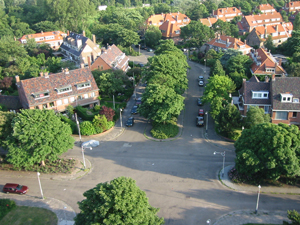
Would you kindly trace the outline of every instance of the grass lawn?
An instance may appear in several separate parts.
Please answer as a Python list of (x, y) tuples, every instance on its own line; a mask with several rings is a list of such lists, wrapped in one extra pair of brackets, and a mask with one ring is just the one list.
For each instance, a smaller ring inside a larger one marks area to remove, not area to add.
[(1, 225), (57, 225), (58, 221), (58, 219), (55, 213), (49, 210), (41, 208), (24, 206), (17, 206), (17, 207), (7, 214), (0, 222)]

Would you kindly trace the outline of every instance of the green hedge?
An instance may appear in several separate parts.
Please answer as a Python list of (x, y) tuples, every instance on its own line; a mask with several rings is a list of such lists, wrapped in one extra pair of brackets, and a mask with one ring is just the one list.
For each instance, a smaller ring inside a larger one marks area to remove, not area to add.
[(87, 112), (88, 109), (81, 106), (78, 106), (75, 108), (78, 115), (80, 117), (84, 120), (87, 121), (92, 121), (95, 115), (99, 114), (99, 112), (93, 112), (93, 115), (88, 115)]
[(16, 207), (16, 205), (15, 201), (8, 199), (0, 199), (0, 221), (1, 221), (3, 217)]
[(154, 138), (161, 139), (165, 139), (174, 137), (178, 134), (179, 130), (179, 129), (175, 121), (171, 121), (168, 123), (164, 123), (166, 124), (153, 122), (152, 126), (153, 126), (151, 133)]
[(77, 123), (73, 121), (65, 116), (61, 115), (61, 120), (66, 123), (69, 124), (72, 130), (72, 134), (78, 134), (78, 129), (76, 124)]
[(80, 126), (80, 130), (82, 135), (84, 135), (88, 136), (96, 134), (96, 132), (95, 128), (92, 123), (92, 122), (89, 121), (85, 121), (81, 123)]

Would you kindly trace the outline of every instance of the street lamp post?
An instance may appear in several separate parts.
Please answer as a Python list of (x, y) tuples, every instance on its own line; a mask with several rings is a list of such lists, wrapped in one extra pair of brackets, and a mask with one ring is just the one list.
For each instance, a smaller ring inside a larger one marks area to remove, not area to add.
[(140, 44), (138, 45), (139, 47), (139, 56), (140, 54)]
[(81, 137), (80, 127), (79, 122), (77, 117), (77, 113), (75, 113), (75, 117), (78, 130), (80, 140), (80, 144), (82, 142)]
[(205, 112), (206, 118), (206, 135), (208, 132), (208, 112)]
[(38, 171), (37, 174), (39, 185), (42, 198), (43, 200), (44, 198), (42, 188), (40, 180), (40, 176), (39, 178), (40, 174)]
[(206, 59), (204, 59), (205, 65), (205, 70), (204, 71), (206, 76)]
[(259, 199), (261, 186), (259, 184), (258, 188), (259, 190), (258, 191), (257, 202), (256, 207), (255, 214), (257, 214), (258, 210)]
[(122, 129), (122, 113), (121, 115), (122, 109), (120, 107), (120, 124)]
[(83, 144), (81, 148), (82, 150), (82, 154), (84, 166), (84, 169), (86, 169), (86, 165), (84, 153), (84, 149), (89, 148), (91, 151), (92, 149), (92, 147), (84, 147)]
[(221, 154), (223, 157), (223, 164), (222, 177), (224, 177), (224, 173), (225, 159), (225, 151), (223, 152), (216, 152), (215, 150), (214, 155), (219, 154)]
[(205, 222), (208, 224), (212, 223), (211, 222), (211, 220), (209, 219)]

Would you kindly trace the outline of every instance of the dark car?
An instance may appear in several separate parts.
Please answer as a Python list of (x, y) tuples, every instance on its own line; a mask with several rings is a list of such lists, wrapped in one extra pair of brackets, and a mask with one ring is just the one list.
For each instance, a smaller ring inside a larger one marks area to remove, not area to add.
[(141, 44), (140, 49), (146, 50), (148, 48), (144, 45), (142, 45)]
[(131, 117), (127, 120), (126, 125), (128, 127), (132, 127), (134, 124), (134, 119), (135, 118)]
[(26, 194), (28, 192), (28, 188), (27, 186), (11, 183), (6, 183), (4, 187), (3, 188), (3, 192), (8, 193)]
[(138, 112), (137, 113), (138, 105), (134, 105), (131, 111), (131, 114), (137, 114)]
[(204, 110), (203, 109), (199, 109), (198, 116), (204, 117)]
[(202, 99), (200, 98), (197, 99), (197, 104), (198, 106), (202, 106), (203, 104)]
[(204, 117), (202, 117), (198, 116), (197, 118), (196, 116), (196, 126), (204, 126)]
[(136, 101), (136, 105), (138, 105), (142, 104), (142, 98), (140, 96)]
[(140, 68), (141, 67), (144, 67), (144, 64), (143, 63), (139, 63)]

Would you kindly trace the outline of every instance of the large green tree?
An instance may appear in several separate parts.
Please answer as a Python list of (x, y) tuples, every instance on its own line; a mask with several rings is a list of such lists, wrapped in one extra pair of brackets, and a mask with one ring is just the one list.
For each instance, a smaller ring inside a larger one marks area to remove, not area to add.
[(216, 119), (217, 126), (220, 132), (221, 133), (226, 136), (230, 138), (234, 136), (235, 133), (234, 132), (236, 128), (241, 127), (241, 115), (236, 106), (234, 105), (229, 104), (224, 108), (222, 109)]
[(149, 203), (145, 193), (138, 187), (133, 179), (124, 177), (120, 177), (113, 180), (109, 183), (108, 182), (99, 184), (95, 187), (87, 191), (83, 194), (86, 199), (78, 202), (80, 213), (75, 217), (75, 225), (90, 224), (119, 225), (132, 224), (143, 225), (141, 224), (156, 225), (164, 224), (164, 218), (159, 218), (156, 214), (159, 210), (159, 209), (152, 207)]
[(53, 110), (25, 109), (27, 110), (21, 110), (13, 120), (12, 123), (13, 130), (6, 142), (6, 147), (8, 148), (7, 161), (11, 163), (16, 167), (29, 166), (33, 165), (37, 163), (45, 164), (45, 160), (54, 161), (58, 159), (58, 156), (72, 148), (74, 144), (74, 140), (71, 136), (72, 132), (70, 126), (61, 121), (60, 117), (58, 117)]
[(180, 113), (184, 106), (184, 97), (178, 94), (171, 88), (167, 86), (156, 83), (150, 83), (147, 87), (145, 91), (142, 96), (142, 104), (139, 108), (139, 113), (146, 118), (154, 121), (159, 123), (163, 123), (172, 119), (172, 117), (177, 117)]
[(249, 128), (253, 127), (258, 124), (262, 123), (266, 123), (270, 122), (270, 115), (265, 113), (264, 109), (260, 108), (257, 106), (250, 106), (249, 110), (247, 112), (245, 122), (246, 120), (246, 127)]
[[(299, 13), (298, 13), (295, 18), (293, 25), (293, 30), (300, 30), (300, 17)], [(286, 12), (283, 10), (282, 10), (282, 11)]]
[(220, 60), (217, 59), (215, 62), (215, 63), (210, 72), (210, 76), (214, 76), (217, 75), (221, 76), (225, 76), (225, 72), (221, 63)]
[(157, 45), (159, 44), (159, 40), (161, 39), (162, 35), (162, 34), (158, 27), (154, 26), (149, 26), (147, 30), (146, 29), (145, 37), (146, 45), (153, 48)]
[(5, 141), (8, 136), (12, 133), (13, 129), (13, 128), (11, 124), (13, 119), (16, 115), (15, 113), (11, 112), (6, 112), (0, 111), (0, 143), (3, 147), (4, 143), (2, 142)]
[(300, 154), (300, 133), (298, 127), (294, 125), (278, 124), (278, 125), (270, 123), (262, 123), (243, 131), (241, 137), (235, 142), (236, 154), (236, 168), (239, 173), (249, 176), (258, 181), (262, 179), (268, 179), (277, 180), (281, 175), (290, 176), (300, 176), (300, 164), (299, 160)]

